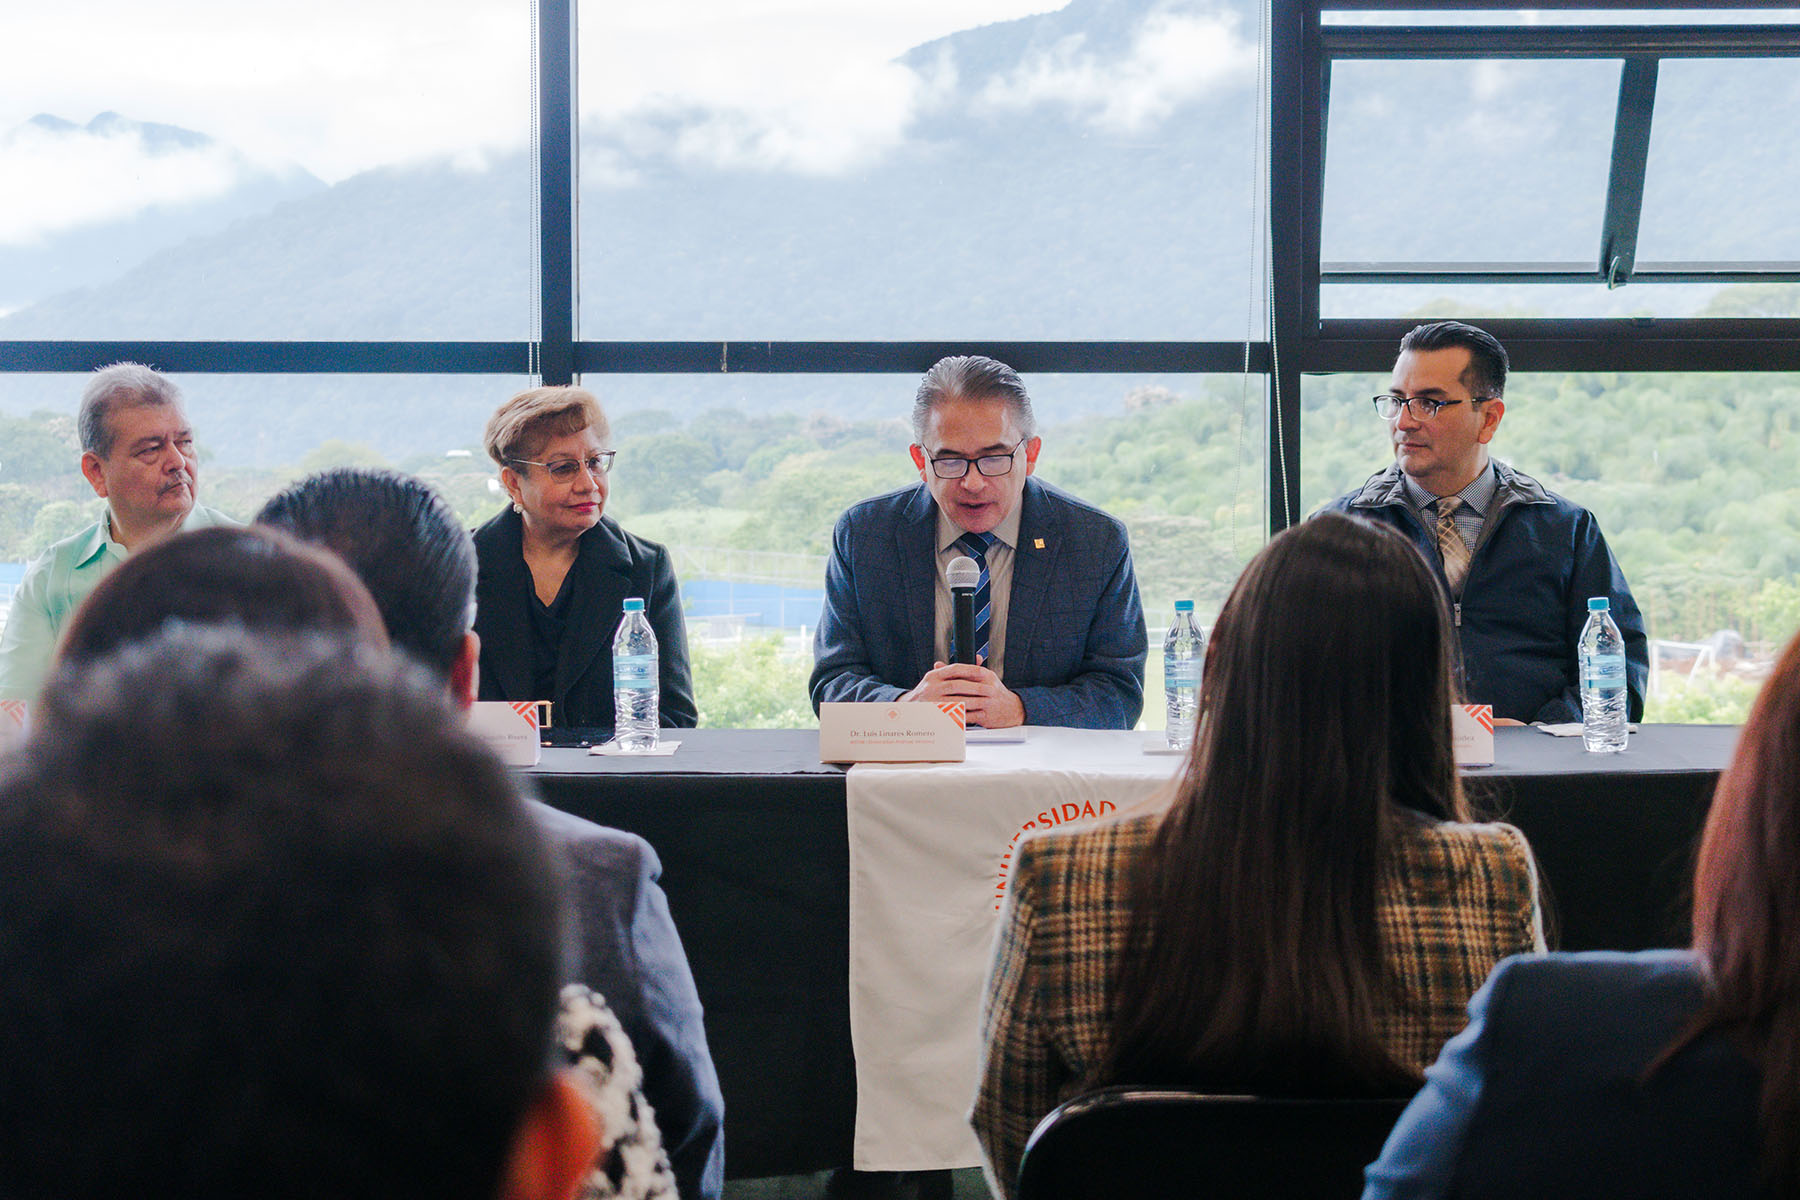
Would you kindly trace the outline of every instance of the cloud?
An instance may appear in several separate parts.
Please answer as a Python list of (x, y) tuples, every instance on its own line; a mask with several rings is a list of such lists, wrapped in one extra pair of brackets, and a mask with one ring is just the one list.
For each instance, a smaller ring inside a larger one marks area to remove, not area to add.
[(1213, 92), (1254, 82), (1257, 49), (1241, 35), (1237, 15), (1225, 13), (1190, 14), (1163, 10), (1150, 13), (1136, 30), (1126, 52), (1106, 58), (1089, 50), (1085, 35), (1071, 35), (984, 86), (978, 102), (997, 111), (1016, 110), (1057, 103), (1075, 111), (1097, 126), (1131, 134), (1160, 123), (1180, 106)]
[(832, 175), (854, 170), (882, 157), (903, 141), (916, 113), (952, 85), (954, 75), (925, 77), (898, 63), (857, 64), (778, 82), (754, 100), (702, 106), (661, 98), (598, 124), (603, 137), (640, 155), (665, 157), (681, 164), (740, 170), (784, 171), (810, 175)]
[[(197, 129), (263, 163), (299, 163), (332, 183), (369, 168), (484, 149), (522, 146), (529, 136), (530, 8), (519, 0), (277, 0), (184, 0), (179, 6), (130, 0), (73, 0), (61, 5), (10, 4), (0, 48), (0, 130), (43, 111), (82, 121), (101, 110)], [(77, 54), (45, 53), (43, 47), (80, 47)]]
[(102, 134), (83, 129), (56, 131), (27, 123), (0, 140), (0, 178), (32, 181), (30, 186), (0, 190), (0, 244), (29, 244), (66, 229), (125, 218), (146, 207), (197, 202), (228, 192), (243, 174), (242, 160), (223, 147), (214, 145), (152, 150), (138, 129), (116, 129)]
[[(696, 72), (692, 63), (666, 77), (663, 89), (644, 94), (645, 63), (634, 65), (641, 84), (587, 101), (592, 153), (604, 157), (583, 172), (590, 181), (626, 186), (633, 178), (627, 164), (661, 159), (686, 165), (824, 175), (853, 171), (879, 159), (906, 141), (916, 117), (944, 112), (958, 97), (958, 68), (947, 47), (919, 70), (893, 60), (877, 60), (844, 44), (844, 53), (820, 55), (802, 62), (778, 55), (749, 56), (757, 69), (749, 74), (718, 59), (715, 74)], [(978, 85), (968, 103), (973, 114), (1020, 110), (1047, 104), (1063, 105), (1094, 124), (1131, 133), (1161, 122), (1184, 103), (1220, 89), (1253, 83), (1256, 47), (1241, 36), (1236, 14), (1155, 11), (1142, 19), (1123, 50), (1109, 56), (1093, 53), (1083, 36), (1070, 37)], [(709, 54), (722, 48), (716, 29), (695, 53)]]

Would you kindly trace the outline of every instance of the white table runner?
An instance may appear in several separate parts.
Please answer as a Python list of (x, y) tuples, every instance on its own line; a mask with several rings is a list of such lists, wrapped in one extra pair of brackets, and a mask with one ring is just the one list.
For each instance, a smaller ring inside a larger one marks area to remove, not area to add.
[(1024, 833), (1108, 815), (1147, 799), (1176, 774), (1184, 758), (1144, 752), (1163, 745), (1163, 734), (1033, 727), (1019, 744), (970, 744), (965, 764), (856, 765), (848, 773), (850, 1016), (858, 1086), (853, 1165), (862, 1170), (924, 1170), (978, 1165), (980, 1154), (967, 1120), (977, 1081), (980, 1007), (1011, 850)]

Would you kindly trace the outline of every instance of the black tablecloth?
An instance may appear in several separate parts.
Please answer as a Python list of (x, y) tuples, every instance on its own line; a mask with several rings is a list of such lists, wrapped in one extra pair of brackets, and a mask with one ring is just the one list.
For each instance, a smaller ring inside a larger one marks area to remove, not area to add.
[[(735, 1177), (804, 1173), (849, 1163), (856, 1100), (848, 1012), (848, 861), (843, 768), (819, 763), (817, 732), (702, 730), (664, 731), (683, 745), (671, 758), (599, 757), (578, 749), (547, 749), (532, 777), (544, 800), (579, 816), (638, 833), (655, 847), (664, 865), (663, 881), (705, 1005), (708, 1034), (727, 1100), (727, 1172)], [(1630, 949), (1686, 944), (1687, 874), (1714, 783), (1736, 740), (1735, 727), (1647, 726), (1620, 755), (1586, 755), (1579, 738), (1552, 738), (1533, 729), (1496, 730), (1496, 767), (1465, 771), (1465, 785), (1479, 812), (1519, 825), (1536, 851), (1552, 921), (1552, 944), (1569, 949)]]
[(1496, 729), (1496, 767), (1464, 772), (1465, 788), (1479, 813), (1511, 822), (1525, 833), (1538, 859), (1553, 949), (1636, 949), (1687, 945), (1693, 855), (1716, 781), (1737, 742), (1737, 727), (1652, 725), (1631, 736), (1626, 751), (1612, 756), (1587, 754), (1579, 737), (1553, 738), (1528, 728)]

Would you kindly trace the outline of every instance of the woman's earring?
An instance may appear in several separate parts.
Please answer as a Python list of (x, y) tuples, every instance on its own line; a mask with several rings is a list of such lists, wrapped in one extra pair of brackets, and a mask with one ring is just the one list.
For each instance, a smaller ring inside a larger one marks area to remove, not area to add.
[(522, 515), (524, 511), (521, 504), (514, 502), (511, 506), (513, 513)]

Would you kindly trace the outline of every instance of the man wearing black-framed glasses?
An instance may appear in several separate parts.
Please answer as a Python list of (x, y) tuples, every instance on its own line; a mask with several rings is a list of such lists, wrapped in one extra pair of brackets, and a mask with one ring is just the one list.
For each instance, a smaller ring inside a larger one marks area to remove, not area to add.
[[(817, 631), (811, 693), (815, 708), (824, 701), (962, 700), (970, 723), (993, 728), (1031, 724), (1129, 729), (1141, 714), (1146, 642), (1145, 625), (1125, 528), (1119, 521), (1033, 477), (1041, 448), (1028, 393), (1012, 368), (987, 357), (967, 356), (942, 359), (926, 373), (915, 396), (911, 458), (920, 483), (855, 505), (838, 520), (826, 576), (826, 601)], [(972, 639), (975, 663), (959, 663), (952, 647), (952, 600), (944, 569), (957, 556), (973, 559), (978, 569)]]
[(1504, 393), (1509, 365), (1505, 349), (1488, 332), (1460, 322), (1444, 321), (1418, 326), (1404, 337), (1387, 392), (1372, 398), (1375, 415), (1385, 423), (1396, 462), (1332, 504), (1331, 508), (1385, 522), (1408, 535), (1437, 570), (1451, 603), (1460, 639), (1464, 696), (1471, 703), (1492, 703), (1498, 721), (1564, 723), (1581, 720), (1575, 648), (1591, 596), (1606, 596), (1626, 642), (1630, 720), (1641, 719), (1647, 675), (1647, 641), (1641, 615), (1593, 514), (1490, 456), (1489, 448), (1506, 410)]

